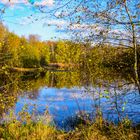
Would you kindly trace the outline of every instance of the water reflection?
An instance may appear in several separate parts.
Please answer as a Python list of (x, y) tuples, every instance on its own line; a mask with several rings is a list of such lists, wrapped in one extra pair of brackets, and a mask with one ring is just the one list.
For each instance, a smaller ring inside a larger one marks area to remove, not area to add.
[(23, 107), (24, 107), (26, 103), (29, 107), (29, 111), (31, 112), (35, 104), (38, 114), (41, 114), (40, 115), (44, 113), (46, 109), (48, 106), (49, 114), (54, 117), (53, 118), (56, 123), (60, 126), (62, 126), (65, 119), (71, 116), (75, 116), (77, 112), (84, 111), (84, 112), (93, 113), (93, 116), (95, 116), (98, 108), (99, 108), (99, 106), (102, 111), (104, 118), (105, 118), (111, 121), (117, 122), (118, 120), (128, 116), (129, 119), (133, 120), (134, 125), (135, 124), (140, 122), (140, 116), (139, 118), (140, 112), (139, 104), (140, 102), (140, 95), (132, 90), (124, 96), (124, 95), (119, 94), (116, 96), (112, 94), (108, 99), (105, 94), (100, 97), (99, 93), (87, 94), (85, 88), (77, 88), (77, 87), (69, 89), (65, 88), (60, 88), (62, 89), (54, 88), (44, 87), (38, 90), (38, 95), (36, 99), (31, 99), (30, 96), (32, 95), (26, 95), (22, 97), (19, 97), (15, 107), (14, 110), (17, 112), (21, 111)]
[[(13, 108), (16, 114), (21, 111), (24, 106), (28, 104), (28, 112), (32, 112), (36, 106), (36, 114), (43, 115), (47, 108), (54, 121), (59, 127), (63, 127), (63, 121), (69, 117), (74, 116), (80, 111), (90, 113), (94, 118), (99, 110), (102, 112), (103, 117), (111, 121), (117, 122), (126, 116), (133, 121), (133, 124), (140, 123), (140, 106), (139, 108), (140, 101), (140, 97), (134, 85), (131, 81), (122, 79), (117, 75), (111, 79), (111, 76), (106, 75), (106, 78), (101, 77), (99, 78), (95, 72), (92, 76), (87, 73), (77, 71), (73, 72), (60, 72), (55, 71), (55, 72), (48, 71), (47, 73), (37, 74), (33, 75), (29, 73), (16, 75), (16, 79), (11, 81), (17, 81), (13, 83), (15, 84), (10, 84), (8, 91), (1, 95), (6, 101), (2, 101), (2, 103), (5, 103), (5, 108), (0, 112), (7, 112), (8, 108)], [(8, 97), (14, 97), (13, 104), (6, 107), (7, 99), (10, 103), (11, 99)], [(6, 85), (9, 83), (7, 81)]]

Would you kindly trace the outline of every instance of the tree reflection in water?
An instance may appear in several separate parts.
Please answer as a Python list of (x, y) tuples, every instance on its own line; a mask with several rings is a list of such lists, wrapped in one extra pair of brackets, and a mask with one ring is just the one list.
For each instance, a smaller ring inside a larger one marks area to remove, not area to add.
[(100, 114), (101, 115), (108, 120), (118, 122), (128, 115), (128, 118), (132, 119), (134, 123), (139, 123), (140, 121), (139, 117), (140, 113), (139, 102), (140, 104), (140, 97), (137, 92), (137, 90), (130, 78), (127, 79), (120, 74), (112, 71), (93, 70), (83, 69), (72, 71), (49, 71), (42, 73), (16, 73), (2, 74), (0, 80), (0, 87), (1, 92), (0, 97), (0, 109), (1, 117), (3, 113), (7, 113), (9, 109), (13, 108), (16, 113), (20, 111), (22, 107), (26, 104), (28, 104), (30, 113), (33, 109), (33, 106), (36, 105), (36, 113), (42, 115), (45, 111), (47, 105), (49, 113), (53, 116), (54, 120), (59, 126), (63, 126), (62, 122), (67, 118), (76, 115), (77, 112), (85, 112), (89, 113), (92, 117)]

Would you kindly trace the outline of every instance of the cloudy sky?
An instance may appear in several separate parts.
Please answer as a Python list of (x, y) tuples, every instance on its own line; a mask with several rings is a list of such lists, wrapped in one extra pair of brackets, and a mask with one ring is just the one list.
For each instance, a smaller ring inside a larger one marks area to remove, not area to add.
[[(58, 2), (56, 6), (56, 4), (54, 0), (9, 0), (0, 0), (0, 9), (4, 11), (4, 13), (0, 15), (0, 20), (7, 26), (10, 31), (14, 32), (19, 35), (22, 36), (22, 35), (27, 36), (30, 34), (36, 34), (40, 35), (42, 40), (46, 40), (64, 38), (68, 38), (68, 35), (65, 33), (57, 29), (60, 28), (63, 26), (66, 26), (67, 23), (63, 20), (58, 20), (55, 16), (59, 13), (55, 12), (56, 15), (54, 16), (51, 14), (54, 12), (50, 12), (53, 11), (58, 6)], [(42, 12), (39, 10), (40, 8), (42, 11)]]

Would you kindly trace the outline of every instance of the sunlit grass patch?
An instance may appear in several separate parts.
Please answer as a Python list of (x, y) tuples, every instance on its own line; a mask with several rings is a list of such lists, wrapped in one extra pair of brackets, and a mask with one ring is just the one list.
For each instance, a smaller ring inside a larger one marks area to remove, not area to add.
[[(0, 127), (0, 139), (9, 140), (60, 140), (138, 140), (140, 135), (140, 129), (132, 127), (130, 121), (127, 119), (125, 119), (117, 125), (113, 124), (115, 123), (108, 122), (101, 117), (101, 116), (97, 117), (94, 121), (90, 121), (88, 118), (88, 114), (86, 117), (82, 116), (76, 116), (66, 121), (68, 122), (69, 121), (68, 125), (72, 122), (75, 127), (69, 131), (59, 130), (53, 125), (53, 126), (48, 123), (44, 123), (44, 118), (37, 121), (32, 120), (30, 115), (23, 112), (20, 112), (21, 116), (23, 117), (24, 116), (24, 118), (19, 120), (15, 118), (1, 124)], [(23, 115), (25, 113), (25, 116)]]

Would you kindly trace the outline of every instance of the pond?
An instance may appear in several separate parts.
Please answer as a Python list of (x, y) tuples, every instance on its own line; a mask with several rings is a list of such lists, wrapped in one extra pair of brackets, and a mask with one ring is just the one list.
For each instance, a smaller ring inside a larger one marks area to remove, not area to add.
[[(31, 113), (35, 110), (35, 115), (42, 117), (47, 110), (51, 119), (55, 124), (59, 128), (64, 128), (66, 124), (65, 121), (69, 118), (73, 117), (81, 113), (87, 113), (94, 118), (100, 110), (104, 118), (117, 124), (121, 119), (128, 117), (133, 123), (135, 125), (140, 123), (140, 96), (136, 88), (133, 83), (124, 80), (117, 76), (118, 79), (112, 80), (108, 79), (100, 80), (96, 77), (94, 80), (88, 77), (82, 76), (80, 72), (65, 72), (57, 71), (53, 72), (49, 71), (43, 74), (33, 75), (29, 73), (27, 74), (18, 74), (14, 73), (10, 75), (12, 76), (14, 82), (5, 88), (8, 90), (5, 93), (5, 95), (1, 94), (1, 107), (1, 115), (4, 116), (3, 114), (7, 113), (12, 110), (17, 114), (22, 111), (25, 106), (27, 111)], [(4, 84), (7, 85), (8, 83)]]

